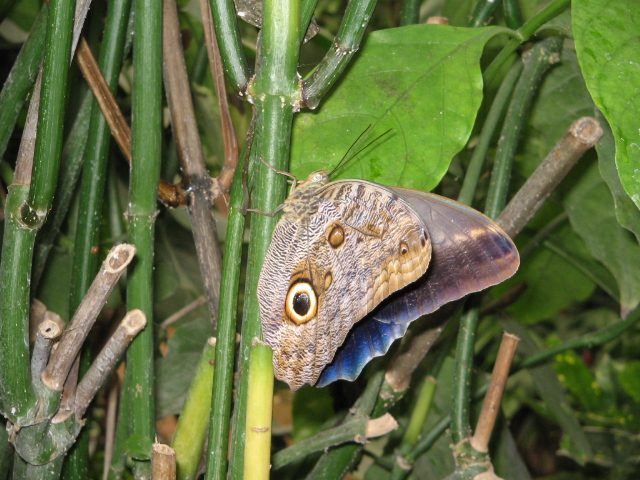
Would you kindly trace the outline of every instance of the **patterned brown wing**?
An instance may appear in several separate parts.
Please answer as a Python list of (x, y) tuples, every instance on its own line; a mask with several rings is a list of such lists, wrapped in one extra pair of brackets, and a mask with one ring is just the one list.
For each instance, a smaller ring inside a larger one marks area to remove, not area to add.
[(431, 244), (425, 224), (406, 202), (388, 189), (368, 182), (351, 180), (330, 183), (320, 188), (310, 187), (311, 196), (299, 191), (285, 203), (284, 213), (277, 225), (259, 278), (258, 295), (264, 340), (273, 348), (275, 376), (286, 382), (295, 390), (306, 383), (314, 384), (323, 369), (332, 359), (354, 324), (370, 312), (388, 296), (419, 278), (426, 272), (431, 253)]

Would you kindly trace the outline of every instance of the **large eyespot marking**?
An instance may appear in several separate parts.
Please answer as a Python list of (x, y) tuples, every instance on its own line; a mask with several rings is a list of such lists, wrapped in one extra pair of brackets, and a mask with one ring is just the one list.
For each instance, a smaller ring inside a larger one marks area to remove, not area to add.
[(331, 227), (327, 236), (328, 241), (331, 247), (335, 249), (342, 245), (345, 239), (344, 229), (339, 225), (336, 224)]
[(317, 298), (314, 290), (310, 283), (302, 281), (292, 285), (289, 289), (285, 302), (285, 313), (289, 319), (298, 325), (304, 324), (314, 318), (317, 312)]

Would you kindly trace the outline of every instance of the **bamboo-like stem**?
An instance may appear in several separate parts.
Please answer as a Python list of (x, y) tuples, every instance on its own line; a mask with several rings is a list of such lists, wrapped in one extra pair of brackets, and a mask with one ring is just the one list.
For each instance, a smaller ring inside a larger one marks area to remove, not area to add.
[[(45, 55), (43, 66), (43, 84), (41, 95), (32, 177), (32, 185), (29, 196), (29, 205), (39, 222), (43, 221), (50, 207), (57, 182), (62, 142), (64, 119), (66, 89), (71, 49), (75, 0), (53, 0), (50, 4), (49, 21), (47, 31)], [(22, 220), (29, 222), (35, 220), (25, 213)]]
[(206, 437), (208, 423), (202, 420), (210, 417), (216, 339), (211, 336), (205, 345), (179, 419), (171, 445), (175, 452), (179, 479), (188, 480), (196, 478), (197, 473)]
[(64, 332), (59, 344), (52, 356), (42, 377), (43, 382), (50, 390), (61, 391), (70, 369), (87, 335), (109, 295), (135, 255), (135, 249), (132, 245), (121, 244), (114, 247), (107, 256), (87, 293)]
[(470, 394), (475, 335), (479, 317), (477, 308), (471, 308), (462, 317), (460, 323), (456, 352), (454, 378), (451, 431), (452, 440), (456, 445), (471, 434), (470, 419)]
[(553, 0), (515, 32), (515, 36), (510, 40), (506, 44), (484, 72), (485, 81), (488, 88), (491, 89), (498, 80), (498, 74), (505, 64), (522, 43), (528, 40), (542, 25), (564, 12), (570, 5), (570, 0)]
[[(117, 144), (121, 152), (127, 161), (131, 164), (131, 130), (112, 92), (114, 88), (106, 81), (90, 48), (83, 38), (79, 44), (77, 55), (78, 65), (94, 96)], [(160, 178), (158, 188), (158, 198), (166, 205), (175, 207), (186, 203), (185, 195), (180, 185), (173, 185)]]
[(248, 83), (249, 75), (247, 63), (241, 42), (237, 24), (236, 13), (235, 6), (233, 0), (210, 0), (211, 10), (214, 20), (216, 33), (221, 56), (223, 61), (225, 73), (237, 92), (243, 94)]
[[(363, 445), (356, 443), (350, 443), (332, 449), (322, 455), (307, 478), (341, 478), (354, 464), (359, 457)], [(380, 388), (382, 384), (383, 376), (383, 372), (377, 372), (369, 378), (366, 388), (354, 405), (349, 414), (345, 419), (343, 423), (349, 420), (354, 415), (358, 414), (368, 416), (376, 415), (374, 408), (380, 399)]]
[(503, 0), (502, 2), (503, 10), (505, 21), (508, 27), (515, 30), (521, 27), (523, 23), (523, 19), (522, 14), (518, 0)]
[(476, 426), (473, 436), (470, 441), (472, 448), (480, 452), (488, 452), (488, 444), (496, 421), (510, 369), (519, 341), (519, 337), (505, 332), (503, 335), (489, 385)]
[(312, 109), (317, 107), (322, 99), (340, 76), (358, 50), (369, 20), (378, 0), (352, 0), (348, 4), (339, 30), (330, 49), (321, 61), (303, 82), (302, 87), (302, 100), (305, 106)]
[(32, 283), (32, 290), (37, 291), (50, 252), (57, 239), (68, 214), (70, 205), (76, 192), (77, 181), (80, 175), (83, 163), (85, 148), (88, 139), (89, 121), (91, 112), (92, 100), (90, 92), (86, 92), (81, 102), (64, 145), (62, 156), (64, 160), (61, 166), (58, 184), (50, 215), (38, 236), (38, 240), (34, 251)]
[(304, 458), (316, 452), (325, 451), (330, 448), (349, 442), (364, 444), (370, 439), (385, 435), (397, 428), (397, 423), (393, 417), (387, 413), (377, 419), (371, 419), (357, 411), (355, 414), (351, 415), (339, 426), (322, 431), (311, 437), (300, 441), (291, 446), (277, 452), (272, 459), (273, 469), (278, 469)]
[(59, 338), (62, 333), (61, 325), (53, 319), (45, 317), (38, 327), (31, 360), (31, 368), (32, 382), (38, 382), (42, 373), (46, 367), (53, 344)]
[(478, 183), (485, 161), (490, 144), (496, 129), (510, 98), (515, 84), (519, 77), (523, 67), (522, 62), (516, 62), (502, 82), (494, 98), (493, 102), (483, 123), (478, 143), (475, 148), (468, 166), (466, 170), (464, 179), (458, 197), (458, 201), (472, 206)]
[(592, 117), (582, 117), (572, 123), (564, 135), (525, 183), (513, 197), (498, 218), (498, 222), (505, 231), (510, 235), (522, 230), (538, 209), (587, 150), (593, 147), (603, 134), (602, 128), (596, 119)]
[(176, 453), (170, 446), (158, 443), (154, 443), (152, 447), (152, 470), (151, 479), (176, 480)]
[(403, 3), (400, 18), (400, 26), (415, 24), (419, 23), (419, 16), (422, 0), (404, 0)]
[(17, 120), (38, 73), (42, 57), (43, 47), (45, 40), (49, 9), (48, 4), (44, 4), (34, 22), (29, 36), (23, 45), (0, 92), (0, 159), (4, 156), (5, 151)]
[(216, 90), (221, 119), (221, 123), (225, 153), (225, 158), (223, 166), (218, 178), (218, 183), (222, 192), (227, 192), (231, 185), (238, 159), (239, 151), (235, 130), (231, 117), (227, 98), (222, 61), (214, 29), (210, 6), (207, 0), (200, 0), (200, 10), (202, 15), (206, 46), (206, 50), (209, 61), (209, 65)]
[(198, 131), (182, 45), (176, 4), (174, 0), (164, 0), (163, 37), (164, 45), (163, 49), (165, 86), (172, 120), (172, 126), (182, 170), (187, 177), (191, 192), (189, 210), (192, 220), (194, 238), (200, 271), (211, 319), (213, 325), (217, 323), (221, 270), (221, 256), (217, 237), (215, 221), (211, 209), (213, 197), (212, 192), (213, 183), (207, 171)]
[(83, 418), (86, 410), (98, 391), (104, 384), (111, 373), (115, 368), (120, 358), (133, 339), (145, 326), (147, 322), (144, 313), (140, 310), (133, 310), (128, 312), (95, 359), (77, 387), (75, 397), (75, 415), (77, 419)]
[(492, 218), (496, 218), (505, 206), (512, 166), (520, 135), (526, 122), (526, 118), (531, 104), (544, 75), (550, 67), (558, 62), (562, 45), (562, 39), (558, 37), (550, 37), (533, 47), (531, 51), (527, 52), (522, 73), (515, 87), (512, 100), (507, 111), (496, 153), (485, 208), (485, 214)]
[(117, 408), (119, 389), (117, 384), (113, 384), (109, 389), (107, 400), (105, 426), (104, 445), (104, 456), (102, 474), (102, 480), (108, 480), (109, 467), (110, 467), (113, 457), (113, 450), (115, 437), (117, 414)]
[[(284, 176), (277, 174), (276, 170), (288, 170), (293, 113), (299, 102), (299, 91), (297, 69), (300, 34), (299, 30), (300, 16), (298, 0), (267, 0), (264, 4), (264, 19), (262, 33), (262, 44), (257, 62), (259, 66), (254, 80), (247, 91), (255, 106), (255, 134), (251, 149), (251, 165), (254, 171), (251, 205), (256, 211), (273, 212), (284, 199), (286, 182)], [(249, 354), (253, 339), (262, 337), (256, 291), (258, 278), (276, 220), (271, 216), (253, 214), (246, 275), (244, 313), (240, 351), (240, 378), (238, 386), (236, 408), (234, 418), (232, 459), (231, 464), (233, 478), (240, 478), (244, 469), (244, 427), (247, 410), (248, 368)], [(212, 474), (207, 478), (219, 478)], [(216, 24), (219, 40), (220, 35)]]
[[(147, 326), (133, 341), (127, 352), (127, 367), (123, 395), (129, 397), (130, 404), (131, 435), (151, 444), (155, 436), (153, 305), (153, 271), (156, 205), (156, 191), (160, 173), (162, 122), (161, 100), (162, 90), (162, 3), (151, 0), (136, 0), (135, 7), (134, 77), (132, 121), (132, 160), (130, 174), (128, 219), (129, 223), (129, 239), (137, 248), (137, 260), (128, 277), (127, 290), (127, 310), (141, 309), (147, 318)], [(147, 475), (151, 469), (148, 461), (137, 460), (133, 462), (135, 475)]]
[(401, 447), (413, 446), (418, 439), (425, 422), (432, 403), (432, 400), (436, 389), (437, 383), (435, 378), (428, 376), (424, 381), (415, 404), (411, 413), (411, 416), (401, 443)]
[(484, 26), (490, 23), (491, 18), (498, 4), (498, 0), (478, 0), (475, 7), (470, 20), (469, 25), (471, 27), (479, 27)]
[[(215, 445), (218, 447), (209, 449), (207, 459), (207, 478), (222, 478), (226, 475), (228, 447), (236, 345), (236, 330), (237, 308), (242, 256), (244, 227), (245, 226), (244, 207), (243, 168), (237, 168), (231, 190), (230, 203), (222, 273), (222, 283), (225, 287), (220, 293), (219, 316), (216, 335), (215, 372), (213, 380), (213, 391), (211, 403), (209, 427), (209, 445)], [(243, 164), (248, 163), (245, 157)], [(247, 150), (244, 156), (248, 156)]]
[(246, 417), (246, 441), (244, 453), (244, 479), (269, 480), (270, 464), (272, 411), (273, 386), (274, 380), (273, 376), (272, 353), (271, 348), (257, 340), (250, 353), (249, 386), (247, 397), (249, 408)]

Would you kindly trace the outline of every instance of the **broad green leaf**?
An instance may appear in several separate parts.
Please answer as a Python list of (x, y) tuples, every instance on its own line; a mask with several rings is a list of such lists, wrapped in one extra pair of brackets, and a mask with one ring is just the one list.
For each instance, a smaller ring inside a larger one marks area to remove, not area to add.
[(618, 375), (621, 384), (625, 392), (636, 402), (640, 404), (640, 361), (635, 360), (623, 365)]
[(585, 173), (565, 200), (565, 205), (571, 224), (578, 235), (584, 240), (587, 247), (594, 257), (604, 264), (616, 279), (620, 293), (621, 313), (623, 317), (636, 306), (640, 301), (640, 246), (635, 238), (626, 230), (619, 225), (615, 215), (613, 199), (606, 185), (600, 176), (596, 164)]
[(601, 122), (604, 131), (603, 136), (596, 146), (600, 173), (607, 184), (614, 200), (616, 216), (619, 223), (634, 234), (640, 243), (640, 212), (635, 205), (630, 199), (623, 188), (615, 166), (615, 149), (614, 140), (610, 129), (603, 120)]
[(637, 207), (640, 208), (640, 132), (637, 113), (640, 109), (640, 10), (637, 0), (582, 0), (572, 2), (573, 29), (579, 61), (589, 90), (596, 104), (610, 124), (616, 143), (616, 163), (622, 185)]
[(581, 357), (571, 350), (555, 356), (554, 368), (560, 380), (573, 395), (576, 400), (583, 408), (589, 412), (594, 412), (600, 410), (606, 410), (607, 406), (604, 400), (602, 390), (596, 381), (592, 373), (584, 363)]
[(465, 29), (439, 25), (414, 25), (373, 32), (343, 80), (316, 112), (298, 114), (294, 126), (292, 152), (292, 172), (301, 179), (311, 171), (329, 168), (337, 163), (366, 129), (361, 146), (377, 138), (376, 142), (339, 172), (339, 176), (364, 178), (381, 183), (429, 190), (436, 186), (445, 173), (454, 155), (463, 148), (471, 132), (482, 97), (482, 79), (480, 67), (480, 57), (486, 42), (496, 35), (509, 30), (498, 28)]

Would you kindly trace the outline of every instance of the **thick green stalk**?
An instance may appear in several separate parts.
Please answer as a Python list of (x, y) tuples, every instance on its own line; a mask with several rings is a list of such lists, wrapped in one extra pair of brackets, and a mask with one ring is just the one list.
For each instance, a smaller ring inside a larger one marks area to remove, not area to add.
[(337, 80), (345, 69), (359, 48), (365, 31), (376, 5), (377, 0), (351, 0), (348, 4), (339, 30), (330, 49), (321, 61), (303, 82), (303, 102), (310, 108), (315, 108)]
[[(255, 105), (255, 130), (251, 153), (254, 176), (251, 202), (252, 208), (264, 212), (274, 212), (284, 199), (286, 182), (283, 175), (277, 174), (274, 170), (287, 170), (289, 160), (291, 132), (294, 108), (299, 102), (297, 72), (300, 14), (298, 0), (265, 0), (263, 9), (264, 17), (262, 32), (262, 44), (257, 62), (260, 67), (256, 73), (255, 81), (247, 90)], [(244, 467), (244, 428), (247, 408), (248, 366), (251, 345), (254, 338), (262, 338), (256, 292), (258, 278), (265, 254), (270, 242), (276, 219), (266, 215), (254, 214), (252, 218), (246, 277), (244, 313), (240, 351), (240, 379), (238, 387), (236, 408), (234, 417), (232, 458), (231, 465), (234, 478), (241, 478)], [(264, 164), (271, 165), (274, 169), (268, 168)]]
[(427, 377), (423, 382), (419, 394), (412, 411), (410, 419), (403, 437), (402, 444), (403, 447), (413, 446), (418, 439), (431, 406), (433, 397), (436, 389), (436, 380), (432, 377)]
[(524, 127), (529, 108), (534, 98), (543, 76), (552, 65), (558, 62), (563, 39), (556, 37), (551, 37), (536, 45), (527, 55), (524, 61), (524, 68), (514, 90), (513, 96), (507, 112), (498, 144), (485, 207), (485, 214), (492, 218), (496, 218), (502, 210), (506, 202), (512, 166), (521, 131)]
[[(79, 211), (77, 218), (72, 266), (69, 307), (70, 313), (75, 310), (86, 293), (98, 269), (99, 251), (96, 247), (99, 243), (107, 169), (107, 163), (111, 133), (98, 105), (94, 100), (90, 109), (87, 145), (80, 189)], [(116, 0), (109, 2), (104, 32), (100, 49), (99, 66), (111, 91), (115, 91), (121, 67), (126, 29), (130, 7), (130, 0)], [(89, 474), (89, 456), (88, 433), (83, 431), (66, 461), (64, 469), (66, 480), (87, 478)], [(86, 370), (89, 351), (84, 350), (81, 372)], [(60, 212), (56, 210), (53, 215), (60, 216)]]
[(207, 478), (224, 478), (227, 470), (228, 443), (234, 371), (237, 307), (245, 221), (244, 212), (244, 190), (243, 186), (245, 158), (236, 168), (231, 193), (227, 230), (223, 260), (221, 283), (224, 287), (220, 292), (218, 325), (216, 337), (216, 360), (209, 431), (209, 449), (207, 459)]
[(155, 434), (153, 307), (153, 268), (157, 186), (159, 181), (162, 136), (161, 112), (162, 90), (162, 2), (151, 0), (136, 0), (135, 7), (134, 72), (132, 126), (132, 160), (130, 177), (128, 214), (129, 222), (129, 239), (137, 249), (136, 262), (129, 274), (127, 288), (127, 309), (140, 308), (147, 316), (147, 326), (132, 342), (127, 353), (127, 367), (124, 395), (131, 396), (131, 436), (139, 441), (140, 455), (135, 463), (135, 473), (138, 478), (148, 475), (150, 464), (147, 460)]
[(516, 81), (519, 77), (522, 70), (522, 62), (516, 62), (511, 69), (501, 84), (483, 124), (478, 143), (475, 148), (465, 174), (464, 180), (457, 200), (468, 205), (472, 205), (478, 183), (492, 138), (513, 90)]
[(498, 4), (497, 0), (478, 0), (475, 8), (472, 14), (469, 24), (470, 27), (480, 27), (488, 24)]
[(252, 346), (250, 357), (248, 403), (251, 407), (247, 411), (245, 433), (246, 439), (244, 469), (244, 478), (259, 480), (268, 480), (270, 471), (271, 434), (273, 389), (274, 381), (272, 359), (272, 351), (270, 347), (259, 342)]
[(36, 233), (34, 228), (24, 225), (21, 221), (21, 208), (28, 196), (29, 186), (12, 184), (9, 188), (5, 209), (5, 219), (0, 267), (0, 342), (0, 365), (11, 365), (11, 368), (0, 368), (0, 407), (3, 415), (11, 422), (18, 425), (26, 423), (36, 407), (35, 395), (31, 382), (28, 336), (29, 328), (30, 280), (31, 260)]
[(419, 16), (422, 0), (404, 0), (401, 12), (400, 21), (401, 26), (415, 24), (419, 23)]
[(515, 31), (515, 37), (509, 40), (487, 68), (484, 73), (486, 84), (490, 90), (497, 80), (497, 76), (505, 63), (509, 60), (520, 45), (526, 41), (544, 24), (564, 12), (570, 5), (570, 0), (554, 0), (533, 17), (526, 22), (522, 27)]
[(453, 443), (457, 444), (464, 439), (470, 436), (471, 432), (470, 419), (470, 398), (471, 376), (473, 364), (474, 342), (479, 317), (477, 308), (471, 308), (461, 318), (456, 349), (456, 365), (454, 373), (454, 378), (451, 432)]
[(243, 93), (246, 89), (249, 77), (249, 72), (246, 57), (242, 46), (236, 18), (236, 10), (233, 0), (209, 0), (216, 33), (217, 41), (224, 67), (225, 74), (237, 92)]
[(521, 27), (523, 23), (522, 13), (519, 4), (519, 0), (503, 0), (503, 10), (506, 24), (510, 28), (515, 30)]
[(40, 221), (43, 221), (50, 208), (57, 183), (60, 161), (63, 133), (64, 117), (73, 25), (75, 0), (53, 0), (50, 4), (49, 22), (47, 30), (45, 56), (43, 68), (43, 81), (40, 102), (31, 187), (28, 202)]
[(49, 9), (48, 4), (44, 4), (35, 20), (28, 38), (22, 47), (0, 92), (0, 160), (4, 154), (16, 122), (23, 108), (24, 104), (36, 78), (42, 58), (43, 48), (46, 34)]
[(181, 480), (188, 480), (195, 479), (202, 455), (202, 450), (205, 443), (207, 423), (202, 420), (210, 415), (212, 390), (214, 374), (215, 339), (209, 338), (199, 362), (182, 411), (180, 415), (172, 443), (176, 456), (177, 478)]

